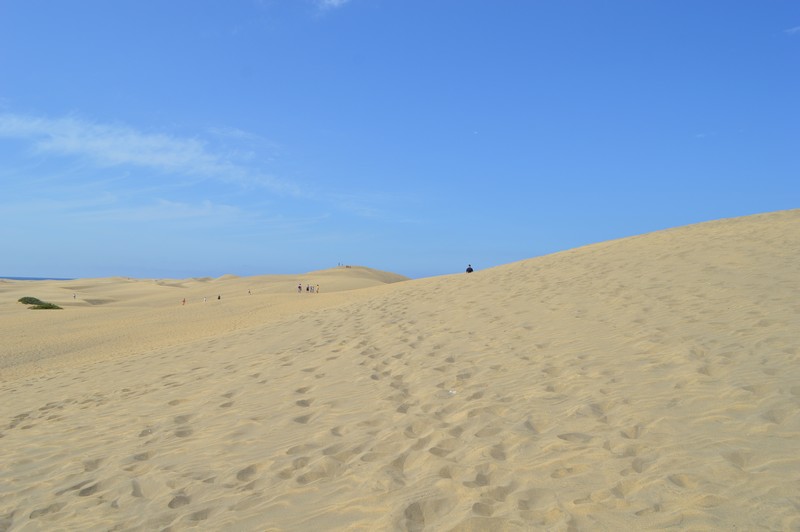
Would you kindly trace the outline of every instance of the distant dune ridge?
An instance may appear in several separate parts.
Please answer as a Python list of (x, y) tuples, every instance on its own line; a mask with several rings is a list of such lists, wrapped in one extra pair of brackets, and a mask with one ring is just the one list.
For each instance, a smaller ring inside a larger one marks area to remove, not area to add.
[[(220, 530), (641, 530), (667, 528), (701, 530), (800, 530), (800, 209), (698, 224), (599, 244), (472, 273), (413, 280), (365, 268), (339, 268), (299, 275), (177, 280), (91, 279), (68, 281), (7, 281), (0, 283), (0, 317), (4, 340), (0, 348), (0, 530), (199, 529)], [(28, 295), (59, 304), (63, 311), (29, 311), (16, 300)], [(305, 292), (309, 284), (320, 285), (320, 294)]]

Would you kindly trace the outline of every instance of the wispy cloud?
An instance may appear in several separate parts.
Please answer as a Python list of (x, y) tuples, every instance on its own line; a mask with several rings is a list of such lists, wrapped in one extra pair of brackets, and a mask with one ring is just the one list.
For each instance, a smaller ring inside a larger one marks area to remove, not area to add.
[(339, 8), (345, 5), (351, 1), (349, 0), (318, 0), (318, 6), (322, 9), (334, 9)]
[(196, 138), (184, 138), (168, 134), (143, 132), (125, 125), (100, 124), (72, 116), (54, 119), (15, 114), (0, 114), (0, 137), (12, 138), (29, 142), (34, 153), (79, 157), (103, 167), (130, 165), (170, 174), (214, 179), (227, 182), (235, 182), (241, 185), (263, 187), (276, 192), (293, 195), (300, 195), (300, 190), (295, 185), (266, 174), (258, 169), (238, 163), (225, 153), (219, 153), (210, 148), (207, 143)]
[[(113, 195), (113, 204), (104, 209), (99, 205), (83, 212), (94, 212), (96, 216), (121, 219), (136, 217), (149, 220), (211, 217), (226, 218), (247, 216), (248, 206), (256, 199), (262, 203), (271, 201), (270, 195), (294, 198), (309, 204), (325, 205), (364, 218), (376, 219), (382, 217), (385, 206), (393, 204), (392, 200), (375, 196), (367, 192), (327, 191), (319, 187), (302, 186), (270, 175), (263, 167), (282, 151), (275, 142), (250, 132), (228, 127), (208, 128), (194, 138), (158, 132), (147, 132), (122, 124), (97, 123), (77, 116), (68, 116), (55, 118), (0, 112), (0, 138), (23, 142), (34, 166), (38, 161), (61, 157), (67, 161), (25, 172), (25, 188), (16, 192), (23, 195), (32, 181), (40, 182), (52, 194), (75, 199)], [(182, 201), (189, 197), (200, 202), (210, 193), (210, 186), (192, 187), (199, 182), (218, 185), (214, 199), (248, 198), (236, 213), (224, 205), (197, 203), (193, 205), (173, 204), (161, 199), (175, 194), (176, 187), (180, 188)], [(135, 211), (126, 212), (124, 205), (135, 203)], [(258, 190), (267, 191), (266, 198), (249, 192)], [(9, 169), (0, 168), (0, 175), (12, 173)], [(154, 175), (158, 178), (146, 179), (142, 175)]]
[(214, 225), (219, 225), (221, 220), (240, 220), (247, 215), (238, 208), (234, 206), (213, 203), (207, 200), (196, 204), (172, 201), (164, 199), (158, 199), (151, 204), (134, 208), (106, 210), (97, 210), (91, 214), (91, 218), (98, 221), (108, 220), (132, 222), (155, 222), (204, 219), (213, 220)]
[(790, 34), (800, 34), (800, 26), (798, 26), (784, 30), (785, 33)]

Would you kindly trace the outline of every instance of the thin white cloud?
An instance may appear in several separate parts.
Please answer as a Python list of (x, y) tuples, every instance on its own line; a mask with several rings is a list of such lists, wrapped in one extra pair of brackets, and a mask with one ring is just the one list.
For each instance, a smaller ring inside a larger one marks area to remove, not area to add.
[(785, 33), (790, 34), (800, 34), (800, 26), (798, 26), (784, 30)]
[(84, 158), (99, 166), (106, 167), (128, 165), (143, 167), (162, 172), (234, 182), (246, 186), (256, 186), (291, 195), (300, 195), (300, 190), (294, 185), (265, 174), (256, 169), (238, 163), (225, 154), (215, 152), (203, 141), (192, 138), (183, 138), (161, 133), (145, 133), (124, 125), (99, 124), (74, 117), (57, 118), (53, 119), (14, 114), (0, 114), (0, 137), (13, 138), (30, 142), (32, 151), (41, 153)]
[[(313, 187), (302, 187), (267, 174), (262, 168), (263, 163), (281, 150), (277, 144), (265, 138), (234, 128), (211, 128), (204, 131), (205, 138), (189, 138), (162, 133), (144, 132), (126, 125), (97, 123), (75, 116), (52, 118), (0, 112), (0, 141), (4, 138), (24, 142), (29, 152), (37, 156), (31, 160), (41, 159), (40, 155), (70, 158), (69, 164), (59, 164), (57, 171), (43, 169), (36, 179), (46, 183), (49, 189), (70, 197), (90, 196), (113, 189), (122, 204), (134, 199), (164, 197), (170, 188), (191, 186), (192, 179), (236, 185), (238, 192), (261, 189), (277, 194), (329, 205), (364, 218), (376, 219), (383, 217), (383, 207), (394, 202), (370, 194), (323, 190)], [(149, 219), (202, 216), (208, 213), (209, 206), (189, 209), (176, 205), (145, 208), (139, 200), (137, 209), (143, 217)], [(139, 175), (138, 168), (162, 174), (173, 179), (148, 180), (126, 178)], [(221, 207), (214, 210), (214, 214), (220, 216), (230, 212)], [(92, 166), (100, 172), (85, 172), (87, 166)], [(114, 210), (124, 217), (124, 213), (117, 204)], [(83, 189), (80, 195), (74, 192), (75, 186)], [(95, 175), (94, 179), (81, 179), (85, 175)], [(0, 167), (0, 178), (4, 172)]]
[(98, 210), (84, 216), (94, 221), (137, 222), (156, 222), (167, 221), (207, 219), (218, 225), (226, 220), (231, 221), (236, 220), (241, 221), (249, 215), (237, 207), (228, 205), (213, 203), (207, 200), (196, 204), (172, 201), (164, 199), (158, 199), (148, 205), (126, 208), (117, 208), (106, 210)]
[(351, 1), (349, 0), (319, 0), (318, 4), (321, 9), (334, 9), (342, 7)]

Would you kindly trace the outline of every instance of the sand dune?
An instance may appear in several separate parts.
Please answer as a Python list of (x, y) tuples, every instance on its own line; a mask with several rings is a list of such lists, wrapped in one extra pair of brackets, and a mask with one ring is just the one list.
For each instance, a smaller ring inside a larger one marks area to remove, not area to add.
[[(787, 211), (689, 226), (596, 245), (478, 272), (409, 281), (369, 270), (341, 269), (297, 276), (164, 281), (120, 279), (1, 284), (0, 417), (0, 530), (181, 530), (623, 530), (676, 529), (709, 530), (800, 530), (800, 286), (800, 211)], [(15, 301), (24, 294), (65, 305), (64, 311), (28, 311)], [(296, 293), (296, 283), (320, 283), (320, 294)]]
[[(172, 346), (263, 323), (279, 316), (340, 304), (352, 297), (345, 292), (405, 280), (403, 276), (361, 267), (326, 270), (297, 275), (270, 275), (242, 278), (231, 274), (215, 279), (154, 279), (144, 280), (123, 278), (89, 279), (66, 281), (5, 281), (0, 284), (0, 315), (6, 331), (4, 345), (0, 349), (0, 368), (11, 374), (39, 372), (45, 366), (68, 366), (79, 360), (98, 360), (140, 354), (159, 347)], [(26, 295), (60, 305), (65, 310), (55, 314), (40, 311), (24, 312), (17, 300)], [(298, 283), (303, 287), (303, 296), (307, 285), (319, 286), (318, 298), (298, 298)]]

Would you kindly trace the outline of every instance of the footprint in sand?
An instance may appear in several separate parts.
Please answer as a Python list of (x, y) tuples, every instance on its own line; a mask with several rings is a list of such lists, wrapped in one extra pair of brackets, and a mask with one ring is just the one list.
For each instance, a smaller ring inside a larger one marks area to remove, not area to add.
[(752, 454), (752, 453), (740, 451), (736, 451), (732, 452), (724, 453), (722, 455), (723, 458), (733, 465), (741, 469), (742, 469), (749, 464)]
[(486, 502), (475, 502), (472, 507), (472, 512), (476, 515), (483, 517), (490, 517), (494, 512), (494, 507), (490, 504)]
[(484, 487), (490, 484), (490, 475), (483, 473), (477, 473), (473, 481), (467, 481), (463, 482), (463, 485), (470, 488), (475, 488)]
[(426, 447), (430, 442), (432, 438), (430, 435), (423, 437), (418, 439), (411, 447), (412, 450), (421, 450)]
[(675, 485), (682, 488), (691, 488), (696, 486), (696, 482), (693, 481), (692, 478), (685, 474), (675, 474), (667, 477), (670, 482)]
[(456, 504), (457, 500), (452, 497), (443, 497), (426, 499), (412, 503), (406, 507), (403, 513), (404, 521), (404, 528), (408, 530), (421, 530), (425, 528), (427, 522), (429, 526), (438, 518), (449, 513)]
[(302, 444), (291, 447), (286, 452), (287, 455), (292, 456), (312, 451), (318, 448), (319, 446), (314, 444), (306, 443), (307, 444)]
[(16, 427), (18, 425), (24, 420), (29, 417), (29, 413), (22, 413), (24, 414), (19, 414), (15, 416), (12, 420), (12, 422), (8, 425), (7, 429), (12, 429)]
[(590, 442), (593, 438), (591, 435), (582, 433), (566, 433), (564, 434), (559, 434), (558, 438), (563, 439), (562, 440), (574, 443), (586, 443)]
[(644, 427), (640, 424), (636, 424), (636, 425), (625, 430), (620, 431), (621, 436), (626, 439), (639, 439), (643, 435), (644, 431)]
[(439, 442), (433, 447), (429, 451), (430, 453), (443, 458), (461, 446), (462, 443), (461, 440), (455, 438), (451, 438)]
[(257, 465), (251, 465), (239, 471), (236, 476), (237, 480), (244, 482), (251, 480), (255, 476), (257, 472)]
[(75, 491), (92, 482), (91, 480), (86, 480), (62, 490), (55, 492), (55, 496), (59, 496), (69, 491)]
[(83, 497), (89, 496), (92, 495), (97, 492), (100, 486), (100, 483), (96, 483), (92, 485), (82, 489), (78, 492), (78, 496)]
[(330, 433), (335, 436), (340, 437), (341, 437), (350, 432), (346, 427), (342, 426), (337, 426), (332, 428), (331, 427)]
[(619, 481), (610, 491), (610, 493), (619, 499), (625, 499), (627, 495), (631, 493), (635, 488), (637, 484), (635, 481)]
[(497, 502), (505, 502), (509, 495), (516, 489), (516, 485), (513, 481), (509, 484), (504, 486), (497, 486), (485, 492), (485, 495)]
[(498, 461), (505, 461), (507, 457), (503, 443), (500, 443), (493, 446), (490, 452), (490, 456), (494, 459)]
[(132, 479), (131, 484), (131, 494), (132, 496), (137, 498), (141, 498), (144, 496), (139, 481), (136, 479)]
[(65, 505), (65, 503), (54, 503), (43, 509), (34, 510), (29, 516), (30, 519), (34, 519), (48, 514), (57, 512), (62, 509)]
[(491, 424), (479, 430), (475, 434), (475, 436), (480, 438), (491, 437), (496, 435), (503, 431), (502, 427)]
[(330, 457), (326, 457), (312, 469), (306, 473), (297, 477), (296, 482), (301, 485), (305, 485), (320, 479), (334, 477), (343, 466), (342, 464), (335, 459)]
[(770, 409), (763, 413), (761, 417), (765, 420), (769, 422), (777, 424), (781, 424), (790, 415), (789, 411), (778, 408), (774, 409)]
[(414, 405), (412, 405), (407, 403), (403, 403), (397, 407), (396, 412), (404, 414), (408, 412), (409, 408)]
[(551, 478), (558, 479), (567, 477), (587, 470), (589, 466), (578, 465), (580, 466), (570, 467), (558, 468), (551, 473)]
[(102, 458), (91, 460), (87, 460), (83, 462), (84, 467), (84, 471), (87, 472), (95, 471), (103, 460)]
[(186, 505), (191, 502), (191, 498), (184, 494), (177, 494), (168, 504), (169, 508), (175, 509)]
[(647, 463), (642, 459), (640, 458), (636, 458), (632, 461), (631, 466), (632, 470), (636, 472), (637, 473), (642, 473), (645, 469), (647, 467)]

